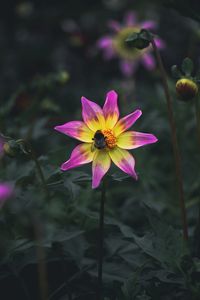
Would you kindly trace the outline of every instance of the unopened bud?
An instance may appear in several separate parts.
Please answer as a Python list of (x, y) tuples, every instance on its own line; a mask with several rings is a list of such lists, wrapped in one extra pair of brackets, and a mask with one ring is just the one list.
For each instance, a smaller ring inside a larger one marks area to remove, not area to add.
[(198, 87), (196, 83), (192, 80), (187, 78), (181, 78), (183, 79), (179, 79), (176, 84), (176, 91), (178, 96), (180, 100), (184, 101), (188, 101), (191, 100), (197, 95), (198, 91)]
[(5, 142), (3, 146), (4, 153), (10, 157), (15, 157), (21, 152), (20, 145), (14, 140), (10, 140), (6, 142)]
[(136, 32), (131, 34), (126, 40), (127, 45), (132, 48), (136, 48), (140, 50), (144, 49), (148, 47), (153, 37), (153, 36), (149, 31), (145, 29), (141, 29), (141, 31), (137, 33)]
[(65, 71), (61, 71), (57, 76), (57, 80), (60, 84), (64, 84), (68, 81), (69, 77), (69, 74)]

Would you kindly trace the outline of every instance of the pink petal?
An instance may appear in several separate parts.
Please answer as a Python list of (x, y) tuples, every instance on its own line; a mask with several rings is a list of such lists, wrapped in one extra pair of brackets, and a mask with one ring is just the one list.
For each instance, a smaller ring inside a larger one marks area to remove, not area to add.
[(121, 28), (121, 27), (120, 23), (114, 20), (112, 20), (108, 22), (108, 26), (111, 30), (115, 32), (119, 32)]
[(142, 62), (143, 64), (146, 68), (147, 69), (151, 71), (151, 70), (155, 69), (156, 65), (154, 57), (150, 54), (149, 53), (145, 53), (142, 57)]
[(61, 169), (61, 170), (66, 171), (73, 168), (80, 166), (84, 164), (90, 163), (93, 159), (95, 152), (96, 151), (92, 151), (92, 144), (88, 143), (83, 143), (77, 146), (76, 146), (72, 152), (69, 160), (62, 164)]
[(115, 135), (116, 136), (120, 136), (118, 135), (130, 128), (142, 114), (142, 112), (141, 110), (137, 110), (132, 113), (119, 120), (113, 130)]
[(112, 38), (109, 36), (105, 36), (101, 38), (97, 41), (97, 47), (101, 49), (106, 49), (112, 47)]
[(117, 100), (118, 96), (116, 92), (113, 90), (109, 92), (108, 91), (106, 98), (105, 103), (103, 107), (103, 111), (106, 123), (106, 128), (112, 129), (117, 122), (119, 117), (119, 112)]
[(126, 12), (124, 19), (124, 21), (125, 25), (130, 26), (130, 27), (136, 25), (137, 21), (136, 13), (132, 11), (131, 11), (127, 13)]
[(121, 71), (123, 74), (124, 75), (127, 77), (131, 77), (135, 72), (137, 67), (137, 63), (132, 61), (123, 59), (124, 60), (120, 60), (120, 63), (119, 61)]
[(72, 122), (65, 123), (65, 124), (54, 127), (54, 129), (69, 136), (84, 142), (88, 142), (92, 143), (92, 139), (94, 135), (94, 132), (89, 129), (85, 124), (84, 122), (80, 121), (70, 121)]
[(0, 209), (3, 206), (4, 202), (10, 198), (13, 194), (13, 187), (11, 185), (4, 183), (0, 183)]
[(112, 59), (115, 55), (115, 51), (113, 45), (113, 41), (112, 37), (106, 36), (99, 39), (99, 41), (97, 43), (97, 47), (103, 51), (103, 53), (104, 59), (108, 60)]
[(106, 150), (102, 150), (100, 151), (96, 151), (96, 153), (94, 157), (92, 168), (93, 175), (92, 178), (92, 188), (97, 188), (99, 185), (104, 175), (106, 174), (110, 167), (111, 163), (111, 159)]
[(145, 133), (132, 131), (128, 131), (123, 133), (119, 136), (118, 137), (117, 142), (117, 146), (123, 149), (133, 149), (149, 144), (157, 142), (157, 138), (152, 134)]
[(160, 38), (156, 38), (155, 41), (156, 46), (160, 49), (164, 49), (166, 46), (165, 42), (161, 39)]
[(116, 147), (110, 151), (109, 152), (111, 159), (115, 165), (121, 169), (121, 170), (129, 175), (135, 179), (137, 179), (137, 175), (135, 171), (135, 161), (132, 155), (126, 150)]
[(145, 21), (141, 23), (140, 22), (140, 26), (143, 30), (143, 28), (146, 29), (153, 30), (157, 28), (157, 24), (156, 21), (152, 20), (148, 20), (146, 21)]
[(91, 130), (95, 132), (98, 130), (105, 128), (105, 120), (104, 116), (103, 111), (100, 106), (93, 102), (89, 100), (84, 97), (81, 98), (82, 104), (82, 113), (83, 119), (85, 123)]

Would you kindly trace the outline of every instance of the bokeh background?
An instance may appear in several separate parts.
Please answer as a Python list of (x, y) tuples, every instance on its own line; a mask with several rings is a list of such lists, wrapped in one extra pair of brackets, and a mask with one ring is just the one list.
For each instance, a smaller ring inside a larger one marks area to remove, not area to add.
[[(199, 261), (195, 249), (194, 233), (198, 215), (199, 189), (199, 150), (197, 141), (196, 124), (193, 101), (186, 103), (178, 100), (175, 90), (175, 80), (171, 74), (171, 66), (175, 64), (180, 67), (184, 57), (190, 57), (194, 63), (194, 74), (198, 73), (200, 36), (198, 11), (200, 7), (195, 1), (149, 1), (109, 0), (14, 1), (8, 0), (1, 5), (0, 17), (0, 131), (4, 137), (3, 141), (24, 139), (30, 142), (42, 168), (49, 191), (49, 198), (45, 194), (33, 160), (22, 151), (10, 156), (3, 154), (0, 161), (0, 174), (1, 182), (9, 182), (14, 188), (14, 196), (6, 202), (0, 212), (0, 291), (2, 300), (18, 299), (58, 299), (62, 300), (95, 299), (98, 217), (101, 189), (91, 190), (91, 164), (62, 174), (59, 168), (62, 162), (67, 160), (77, 142), (54, 131), (54, 126), (73, 120), (79, 120), (81, 116), (80, 97), (84, 96), (102, 105), (107, 91), (114, 89), (119, 95), (119, 104), (121, 116), (140, 108), (144, 113), (134, 126), (134, 130), (152, 133), (158, 137), (158, 143), (134, 150), (133, 154), (136, 160), (136, 170), (140, 178), (137, 183), (113, 166), (107, 177), (107, 188), (104, 259), (104, 295), (107, 300), (134, 299), (138, 300), (199, 299)], [(97, 45), (98, 39), (109, 33), (108, 24), (109, 20), (123, 21), (124, 15), (129, 11), (135, 11), (139, 21), (154, 20), (158, 25), (154, 33), (164, 41), (165, 46), (161, 51), (173, 100), (182, 160), (182, 166), (190, 239), (189, 248), (184, 247), (181, 236), (181, 221), (176, 186), (174, 164), (166, 104), (158, 68), (148, 70), (140, 63), (133, 76), (125, 77), (119, 69), (119, 59), (105, 60)], [(48, 297), (42, 296), (38, 276), (42, 272), (44, 286), (48, 280)], [(39, 261), (44, 261), (41, 272)]]

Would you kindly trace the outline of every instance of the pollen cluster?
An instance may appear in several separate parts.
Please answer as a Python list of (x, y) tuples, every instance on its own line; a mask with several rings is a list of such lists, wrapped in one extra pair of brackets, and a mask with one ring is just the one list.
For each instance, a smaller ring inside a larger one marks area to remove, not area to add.
[(104, 129), (106, 130), (102, 130), (103, 135), (104, 135), (107, 147), (111, 149), (115, 147), (116, 146), (116, 142), (117, 140), (113, 133), (114, 132), (110, 129)]

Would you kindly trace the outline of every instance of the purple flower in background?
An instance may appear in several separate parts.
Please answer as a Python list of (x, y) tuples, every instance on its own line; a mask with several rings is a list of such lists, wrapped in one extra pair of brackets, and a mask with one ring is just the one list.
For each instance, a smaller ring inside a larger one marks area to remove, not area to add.
[[(121, 70), (124, 75), (128, 77), (134, 74), (137, 68), (140, 61), (146, 69), (150, 70), (154, 69), (156, 64), (154, 58), (152, 54), (152, 50), (151, 46), (148, 47), (142, 50), (137, 49), (129, 46), (126, 40), (132, 33), (140, 32), (141, 29), (155, 30), (157, 26), (156, 22), (153, 20), (147, 20), (143, 22), (138, 22), (136, 16), (135, 12), (128, 12), (125, 16), (123, 24), (113, 20), (109, 22), (109, 26), (112, 32), (110, 35), (106, 35), (99, 39), (97, 43), (97, 47), (103, 51), (104, 58), (108, 60), (118, 57), (120, 59), (119, 64)], [(158, 48), (164, 48), (164, 43), (160, 38), (155, 38), (155, 41)]]
[(11, 185), (6, 183), (0, 183), (0, 208), (2, 207), (5, 201), (13, 195), (13, 189)]

